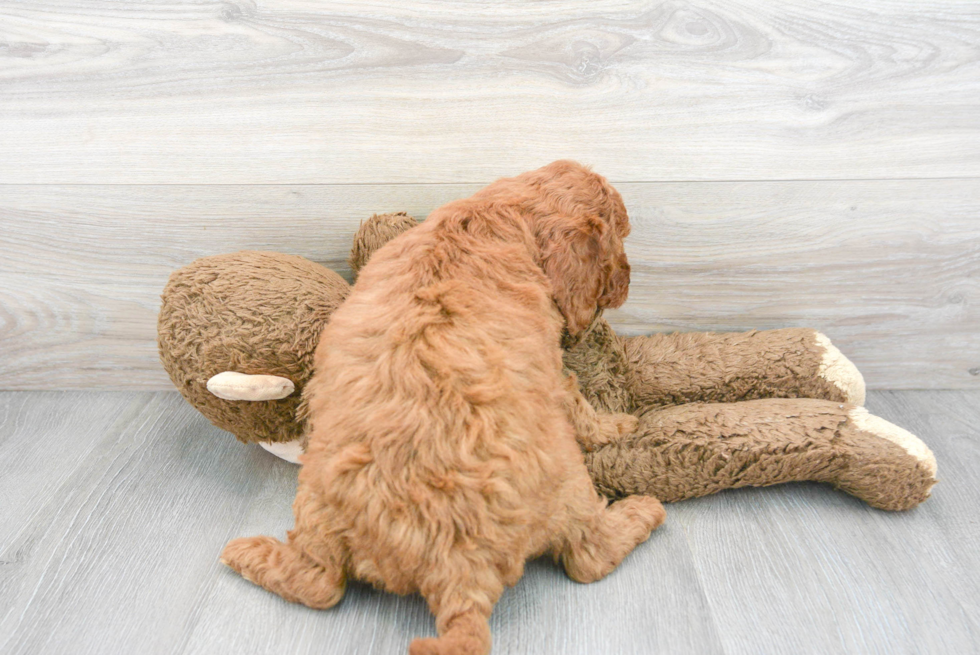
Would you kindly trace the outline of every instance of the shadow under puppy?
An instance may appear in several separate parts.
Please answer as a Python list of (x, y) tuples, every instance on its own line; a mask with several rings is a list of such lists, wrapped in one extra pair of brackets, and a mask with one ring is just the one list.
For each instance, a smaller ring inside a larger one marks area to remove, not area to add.
[(636, 429), (636, 418), (625, 415), (597, 415), (581, 396), (574, 378), (562, 374), (562, 329), (574, 336), (586, 328), (600, 309), (620, 306), (626, 299), (630, 273), (622, 243), (630, 228), (621, 196), (602, 177), (573, 162), (560, 161), (535, 171), (495, 182), (472, 197), (440, 207), (423, 224), (394, 239), (371, 257), (344, 303), (331, 316), (316, 349), (314, 375), (303, 392), (311, 425), (294, 507), (296, 525), (285, 544), (269, 537), (240, 538), (227, 544), (221, 560), (252, 581), (292, 601), (324, 609), (340, 601), (348, 576), (399, 594), (420, 592), (435, 616), (439, 638), (413, 640), (410, 653), (489, 653), (491, 642), (488, 618), (505, 587), (518, 582), (527, 559), (550, 551), (575, 581), (592, 582), (606, 575), (665, 518), (658, 499), (633, 495), (610, 506), (594, 489), (576, 435), (586, 448)]

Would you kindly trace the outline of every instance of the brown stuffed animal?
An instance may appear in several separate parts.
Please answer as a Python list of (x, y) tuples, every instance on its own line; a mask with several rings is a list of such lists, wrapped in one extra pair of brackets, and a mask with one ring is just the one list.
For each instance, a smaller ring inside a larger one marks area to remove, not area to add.
[[(644, 493), (669, 503), (730, 488), (812, 480), (831, 484), (878, 508), (892, 510), (910, 509), (927, 498), (936, 479), (936, 458), (916, 436), (864, 410), (864, 382), (858, 370), (820, 333), (806, 328), (739, 333), (681, 333), (622, 338), (600, 316), (577, 344), (566, 344), (565, 365), (597, 412), (626, 412), (639, 417), (639, 429), (621, 440), (598, 446), (585, 456), (596, 487), (611, 498)], [(159, 348), (164, 367), (185, 398), (217, 426), (235, 434), (242, 442), (256, 442), (281, 457), (296, 462), (304, 447), (305, 416), (300, 402), (302, 389), (311, 376), (313, 355), (321, 329), (350, 288), (337, 273), (297, 256), (246, 251), (200, 259), (173, 273), (163, 293), (159, 324)], [(357, 232), (349, 263), (355, 272), (387, 241), (416, 224), (413, 217), (400, 213), (372, 216)]]

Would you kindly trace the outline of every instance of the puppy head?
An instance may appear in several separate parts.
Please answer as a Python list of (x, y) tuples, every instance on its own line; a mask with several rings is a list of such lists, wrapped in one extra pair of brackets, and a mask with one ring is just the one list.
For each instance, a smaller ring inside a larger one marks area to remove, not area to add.
[(556, 303), (565, 318), (569, 334), (574, 337), (590, 325), (603, 308), (621, 306), (626, 299), (630, 280), (630, 268), (623, 246), (623, 240), (630, 232), (628, 216), (620, 194), (601, 176), (574, 162), (559, 161), (527, 174), (527, 181), (543, 200), (537, 203), (532, 211), (538, 215), (536, 235), (541, 252), (542, 266), (552, 285)]

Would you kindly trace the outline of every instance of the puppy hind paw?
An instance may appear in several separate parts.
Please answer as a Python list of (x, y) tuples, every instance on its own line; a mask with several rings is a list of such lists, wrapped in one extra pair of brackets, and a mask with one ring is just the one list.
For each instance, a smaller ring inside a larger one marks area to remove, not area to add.
[(235, 571), (251, 582), (261, 584), (256, 580), (258, 571), (266, 568), (278, 541), (270, 537), (260, 536), (235, 539), (229, 542), (224, 549), (219, 559), (221, 563)]
[(458, 643), (451, 643), (443, 638), (419, 638), (412, 641), (409, 647), (409, 655), (482, 655), (485, 651), (481, 650), (467, 649), (462, 645)]
[(589, 583), (599, 580), (607, 575), (638, 545), (649, 538), (651, 532), (662, 524), (666, 516), (665, 510), (659, 500), (650, 496), (635, 495), (616, 502), (604, 509), (600, 524), (593, 531), (581, 534), (581, 540), (568, 545), (560, 555), (568, 576), (576, 582)]
[(287, 601), (301, 603), (315, 609), (325, 609), (337, 604), (344, 594), (346, 586), (346, 580), (341, 570), (328, 570), (311, 559), (296, 547), (265, 536), (232, 539), (226, 546), (219, 561), (233, 569), (248, 581), (279, 595)]

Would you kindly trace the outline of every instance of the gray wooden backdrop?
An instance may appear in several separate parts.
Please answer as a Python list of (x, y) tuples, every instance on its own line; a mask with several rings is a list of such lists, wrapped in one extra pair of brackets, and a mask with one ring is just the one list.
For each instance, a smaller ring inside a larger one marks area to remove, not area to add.
[(636, 227), (627, 247), (636, 272), (629, 302), (611, 318), (623, 331), (730, 330), (806, 325), (823, 330), (861, 367), (871, 388), (980, 388), (980, 8), (975, 0), (833, 2), (566, 0), (478, 2), (209, 1), (0, 0), (0, 389), (167, 389), (170, 385), (157, 360), (154, 342), (158, 295), (170, 271), (201, 256), (247, 248), (295, 252), (340, 270), (357, 223), (375, 211), (407, 210), (419, 216), (492, 180), (569, 156), (593, 165), (622, 189)]

